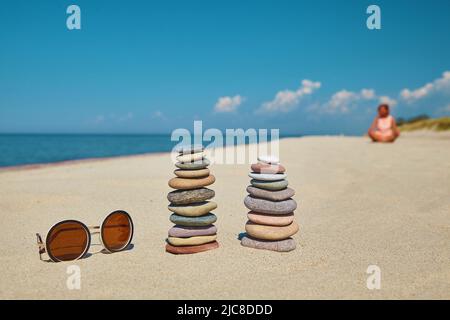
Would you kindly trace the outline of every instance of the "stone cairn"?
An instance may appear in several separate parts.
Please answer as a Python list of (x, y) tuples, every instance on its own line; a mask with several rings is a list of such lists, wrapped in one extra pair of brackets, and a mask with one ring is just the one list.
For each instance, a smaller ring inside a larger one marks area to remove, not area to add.
[(174, 165), (179, 169), (174, 170), (175, 177), (170, 180), (168, 184), (172, 188), (177, 190), (169, 193), (167, 197), (170, 203), (168, 209), (173, 213), (170, 217), (170, 221), (176, 225), (169, 230), (166, 247), (166, 251), (175, 254), (191, 254), (201, 252), (218, 248), (219, 244), (216, 240), (217, 227), (212, 224), (216, 222), (217, 218), (211, 211), (217, 208), (217, 204), (212, 201), (206, 201), (215, 197), (215, 191), (204, 187), (211, 185), (215, 182), (215, 177), (210, 174), (208, 167), (210, 163), (204, 156), (204, 150), (203, 146), (187, 146), (179, 149), (179, 154), (176, 158), (178, 162)]
[(279, 162), (279, 160), (273, 157), (264, 156), (258, 158), (258, 163), (250, 165), (252, 172), (248, 175), (252, 178), (251, 185), (246, 188), (249, 194), (244, 201), (245, 206), (250, 210), (247, 215), (248, 221), (245, 227), (246, 235), (241, 238), (241, 245), (252, 248), (269, 250), (281, 252), (286, 252), (294, 250), (296, 246), (295, 240), (290, 237), (298, 232), (299, 228), (298, 224), (294, 220), (294, 211), (297, 207), (297, 202), (291, 198), (296, 194), (294, 190), (288, 187), (288, 182), (286, 179), (285, 169)]

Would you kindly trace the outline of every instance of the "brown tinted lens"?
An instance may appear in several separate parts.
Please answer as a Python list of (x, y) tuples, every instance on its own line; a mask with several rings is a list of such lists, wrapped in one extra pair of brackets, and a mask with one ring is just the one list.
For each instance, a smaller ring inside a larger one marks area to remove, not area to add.
[(84, 253), (87, 248), (89, 240), (87, 232), (83, 225), (77, 222), (65, 222), (58, 225), (51, 230), (48, 236), (47, 247), (50, 256), (52, 256), (58, 260), (63, 261), (68, 261), (77, 259)]
[(128, 244), (131, 239), (132, 231), (132, 225), (130, 219), (128, 215), (121, 212), (117, 212), (112, 214), (104, 221), (102, 229), (102, 237), (105, 247), (111, 251), (119, 251), (125, 248)]

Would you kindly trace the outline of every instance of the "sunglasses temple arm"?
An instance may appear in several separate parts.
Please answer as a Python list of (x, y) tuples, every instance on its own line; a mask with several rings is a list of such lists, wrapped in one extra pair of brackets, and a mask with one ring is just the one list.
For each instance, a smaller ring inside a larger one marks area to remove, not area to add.
[(42, 258), (42, 254), (45, 253), (45, 247), (43, 243), (42, 239), (39, 233), (36, 233), (38, 249), (41, 262), (43, 260)]
[(100, 233), (99, 228), (100, 230), (100, 226), (88, 226), (88, 228), (92, 235), (93, 234), (98, 234)]

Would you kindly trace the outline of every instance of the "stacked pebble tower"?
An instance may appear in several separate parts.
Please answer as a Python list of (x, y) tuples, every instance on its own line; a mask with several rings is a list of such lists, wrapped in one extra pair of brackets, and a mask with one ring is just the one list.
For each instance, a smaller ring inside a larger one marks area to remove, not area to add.
[(294, 220), (294, 211), (297, 207), (297, 202), (291, 198), (296, 194), (294, 190), (288, 187), (288, 182), (286, 179), (285, 169), (279, 162), (279, 160), (273, 157), (264, 156), (258, 158), (258, 163), (250, 165), (252, 172), (248, 175), (252, 178), (251, 185), (246, 188), (249, 194), (244, 201), (245, 206), (250, 210), (247, 215), (248, 221), (245, 227), (246, 234), (241, 240), (241, 244), (246, 247), (276, 251), (281, 252), (286, 252), (294, 250), (296, 246), (295, 240), (290, 237), (298, 232), (299, 228), (298, 224)]
[(179, 149), (179, 154), (176, 158), (178, 162), (174, 165), (179, 169), (174, 170), (175, 177), (170, 180), (168, 184), (172, 188), (177, 190), (169, 193), (167, 197), (170, 203), (168, 209), (173, 213), (170, 217), (170, 221), (176, 225), (169, 230), (166, 247), (166, 251), (175, 254), (191, 254), (201, 252), (218, 248), (219, 244), (216, 240), (217, 227), (212, 224), (216, 222), (217, 218), (211, 211), (217, 208), (217, 204), (212, 201), (208, 201), (216, 195), (214, 191), (205, 187), (215, 183), (215, 177), (210, 174), (208, 167), (210, 163), (204, 156), (204, 151), (203, 146), (187, 146)]

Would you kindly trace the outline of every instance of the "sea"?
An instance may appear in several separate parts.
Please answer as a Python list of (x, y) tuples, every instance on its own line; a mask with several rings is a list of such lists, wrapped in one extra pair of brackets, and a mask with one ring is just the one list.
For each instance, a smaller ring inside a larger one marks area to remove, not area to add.
[[(6, 167), (28, 165), (54, 163), (73, 160), (116, 157), (119, 156), (134, 155), (163, 152), (170, 152), (179, 141), (171, 141), (171, 136), (168, 134), (108, 134), (0, 134), (0, 167)], [(298, 135), (286, 135), (282, 137), (300, 136)]]

